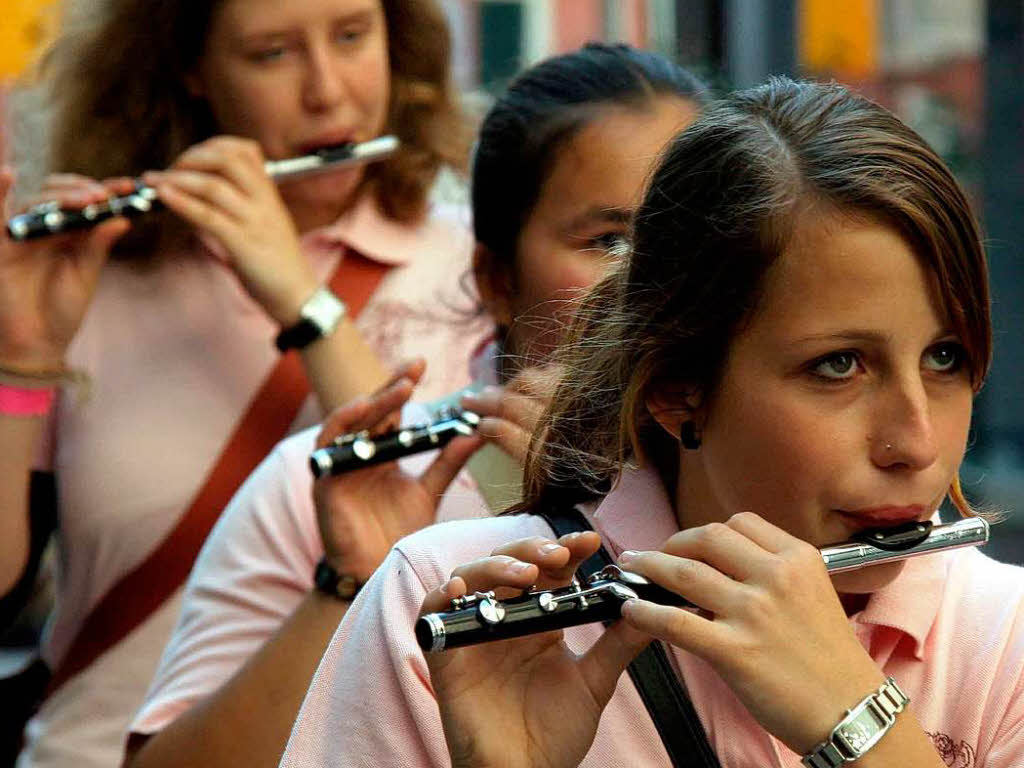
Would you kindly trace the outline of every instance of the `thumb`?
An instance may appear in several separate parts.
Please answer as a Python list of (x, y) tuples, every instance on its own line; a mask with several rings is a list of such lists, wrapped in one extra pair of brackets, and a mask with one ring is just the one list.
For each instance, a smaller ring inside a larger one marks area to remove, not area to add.
[(14, 184), (14, 170), (9, 166), (0, 166), (0, 210), (6, 217), (7, 204), (7, 196)]
[(580, 659), (580, 671), (595, 700), (602, 708), (606, 706), (612, 695), (622, 674), (637, 655), (649, 645), (652, 639), (649, 635), (642, 633), (620, 620), (607, 629), (596, 642)]
[(481, 447), (482, 439), (475, 435), (471, 437), (458, 437), (449, 442), (422, 475), (421, 481), (428, 494), (435, 498), (444, 493), (447, 488), (475, 451)]
[(81, 265), (91, 274), (97, 274), (106, 261), (115, 242), (130, 229), (130, 223), (126, 218), (118, 217), (102, 223), (94, 228), (87, 237), (80, 253)]

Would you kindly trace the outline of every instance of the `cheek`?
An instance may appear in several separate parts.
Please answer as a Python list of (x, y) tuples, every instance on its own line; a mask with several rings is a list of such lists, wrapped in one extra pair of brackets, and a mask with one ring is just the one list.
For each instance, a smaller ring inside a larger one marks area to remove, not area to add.
[[(275, 79), (238, 73), (228, 69), (219, 80), (216, 91), (209, 100), (220, 133), (235, 135), (255, 139), (261, 143), (267, 153), (272, 155), (278, 148), (274, 140), (279, 132), (275, 129), (286, 110), (284, 106), (286, 101), (281, 95), (286, 91)], [(267, 104), (276, 104), (276, 109), (266, 109)]]
[(744, 511), (752, 511), (796, 535), (811, 536), (809, 510), (816, 509), (828, 486), (829, 478), (838, 473), (837, 458), (842, 452), (843, 434), (823, 423), (818, 414), (791, 405), (762, 391), (747, 387), (743, 392), (735, 390), (721, 401), (731, 403), (729, 411), (716, 413), (706, 427), (705, 444), (711, 467), (711, 481), (728, 514)]
[(561, 340), (569, 323), (575, 300), (603, 275), (606, 268), (595, 259), (583, 260), (577, 252), (559, 254), (557, 247), (530, 249), (534, 256), (524, 255), (525, 248), (521, 249), (517, 272), (516, 290), (512, 300), (512, 311), (518, 322), (514, 322), (512, 343), (516, 350), (540, 358), (546, 357)]
[(392, 93), (391, 72), (385, 43), (376, 48), (366, 51), (354, 65), (350, 82), (354, 101), (359, 104), (367, 124), (364, 127), (370, 137), (379, 135), (386, 127)]

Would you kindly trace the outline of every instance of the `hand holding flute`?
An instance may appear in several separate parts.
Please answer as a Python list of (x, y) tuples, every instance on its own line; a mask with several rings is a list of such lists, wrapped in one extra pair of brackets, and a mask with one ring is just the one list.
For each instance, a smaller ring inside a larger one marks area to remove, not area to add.
[[(353, 575), (360, 584), (367, 580), (399, 538), (435, 522), (438, 500), (481, 442), (476, 437), (463, 437), (448, 443), (420, 474), (414, 475), (394, 460), (337, 476), (325, 475), (314, 484), (314, 497), (319, 528), (328, 560), (339, 573)], [(409, 363), (397, 370), (390, 381), (376, 393), (338, 408), (327, 417), (317, 439), (317, 451), (333, 446), (337, 437), (354, 432), (365, 432), (369, 437), (395, 430), (400, 414), (426, 369), (422, 359)]]
[[(825, 552), (844, 560), (849, 553), (839, 547), (822, 552), (752, 513), (733, 516), (729, 521), (678, 532), (657, 552), (623, 553), (618, 565), (683, 601), (703, 607), (699, 612), (640, 599), (616, 600), (624, 620), (613, 624), (582, 657), (573, 655), (560, 642), (561, 630), (532, 634), (502, 643), (469, 646), (426, 656), (450, 746), (482, 758), (466, 765), (486, 764), (486, 757), (513, 752), (523, 743), (511, 738), (491, 744), (487, 719), (500, 717), (503, 733), (518, 729), (543, 742), (545, 753), (587, 753), (599, 715), (587, 701), (603, 702), (615, 680), (651, 636), (696, 655), (712, 666), (759, 722), (799, 754), (837, 714), (822, 702), (858, 701), (864, 690), (876, 689), (885, 677), (854, 635), (826, 567)], [(420, 615), (451, 608), (451, 599), (494, 592), (511, 606), (517, 603), (508, 590), (552, 591), (569, 602), (576, 601), (566, 589), (571, 573), (553, 566), (583, 558), (596, 548), (596, 534), (587, 533), (561, 539), (553, 555), (539, 539), (520, 540), (454, 571), (452, 580), (427, 596)], [(977, 544), (988, 531), (983, 521), (973, 520), (955, 525), (959, 532), (948, 541)], [(551, 705), (560, 708), (552, 721), (572, 727), (544, 729), (540, 724), (554, 713), (543, 714)], [(558, 681), (557, 691), (543, 691), (548, 678)]]
[[(0, 366), (28, 373), (56, 372), (63, 369), (65, 352), (79, 326), (92, 298), (100, 272), (113, 245), (128, 229), (128, 221), (116, 218), (91, 230), (29, 243), (17, 243), (0, 233)], [(90, 204), (123, 190), (128, 180), (118, 179), (102, 183), (78, 176), (65, 174), (49, 178), (41, 195), (69, 206)], [(0, 171), (0, 209), (5, 210), (14, 175), (9, 168)]]
[(280, 326), (287, 327), (298, 321), (301, 305), (318, 289), (318, 280), (309, 261), (301, 251), (297, 227), (283, 201), (280, 192), (264, 168), (265, 159), (258, 143), (238, 137), (222, 136), (213, 138), (187, 149), (168, 170), (147, 172), (141, 178), (152, 187), (166, 206), (193, 226), (199, 235), (238, 276), (247, 291)]
[[(264, 162), (260, 146), (251, 140), (221, 135), (191, 147), (166, 171), (143, 174), (144, 185), (125, 177), (98, 181), (73, 174), (56, 174), (47, 179), (30, 212), (12, 218), (0, 243), (0, 360), (24, 370), (60, 370), (65, 349), (77, 330), (91, 297), (99, 273), (114, 242), (128, 230), (129, 222), (116, 211), (141, 213), (162, 203), (186, 220), (235, 272), (254, 299), (282, 326), (296, 322), (300, 305), (319, 287), (315, 274), (299, 250), (298, 229), (273, 182), (344, 165), (369, 162), (392, 153), (398, 144), (392, 136), (285, 160)], [(5, 177), (3, 203), (10, 184), (10, 174)], [(84, 215), (90, 211), (101, 211), (99, 216)]]

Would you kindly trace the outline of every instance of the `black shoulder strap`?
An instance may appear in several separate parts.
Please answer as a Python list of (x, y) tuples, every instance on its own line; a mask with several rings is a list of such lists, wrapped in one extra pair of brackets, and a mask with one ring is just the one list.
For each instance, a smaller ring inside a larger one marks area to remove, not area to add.
[[(709, 742), (693, 705), (678, 678), (661, 643), (653, 642), (630, 663), (628, 672), (660, 735), (673, 765), (679, 768), (720, 768), (720, 764)], [(594, 530), (580, 510), (573, 507), (550, 514), (541, 514), (558, 536), (579, 531)], [(585, 576), (589, 576), (614, 561), (603, 545), (600, 550), (582, 564), (578, 570)]]

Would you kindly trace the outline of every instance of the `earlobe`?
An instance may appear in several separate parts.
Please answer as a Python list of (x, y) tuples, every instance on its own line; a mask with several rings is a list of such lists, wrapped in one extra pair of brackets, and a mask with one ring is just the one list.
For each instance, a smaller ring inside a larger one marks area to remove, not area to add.
[(474, 248), (473, 263), (473, 274), (483, 307), (499, 327), (507, 329), (511, 327), (514, 317), (512, 301), (512, 282), (509, 270), (491, 250), (478, 242)]
[(685, 448), (691, 450), (699, 449), (701, 428), (699, 421), (699, 404), (696, 397), (680, 391), (668, 392), (663, 390), (647, 397), (645, 404), (652, 417), (671, 437)]
[(687, 408), (681, 406), (680, 401), (675, 398), (667, 398), (663, 392), (648, 396), (645, 404), (652, 417), (674, 440), (679, 440), (683, 422), (692, 420), (692, 415)]

